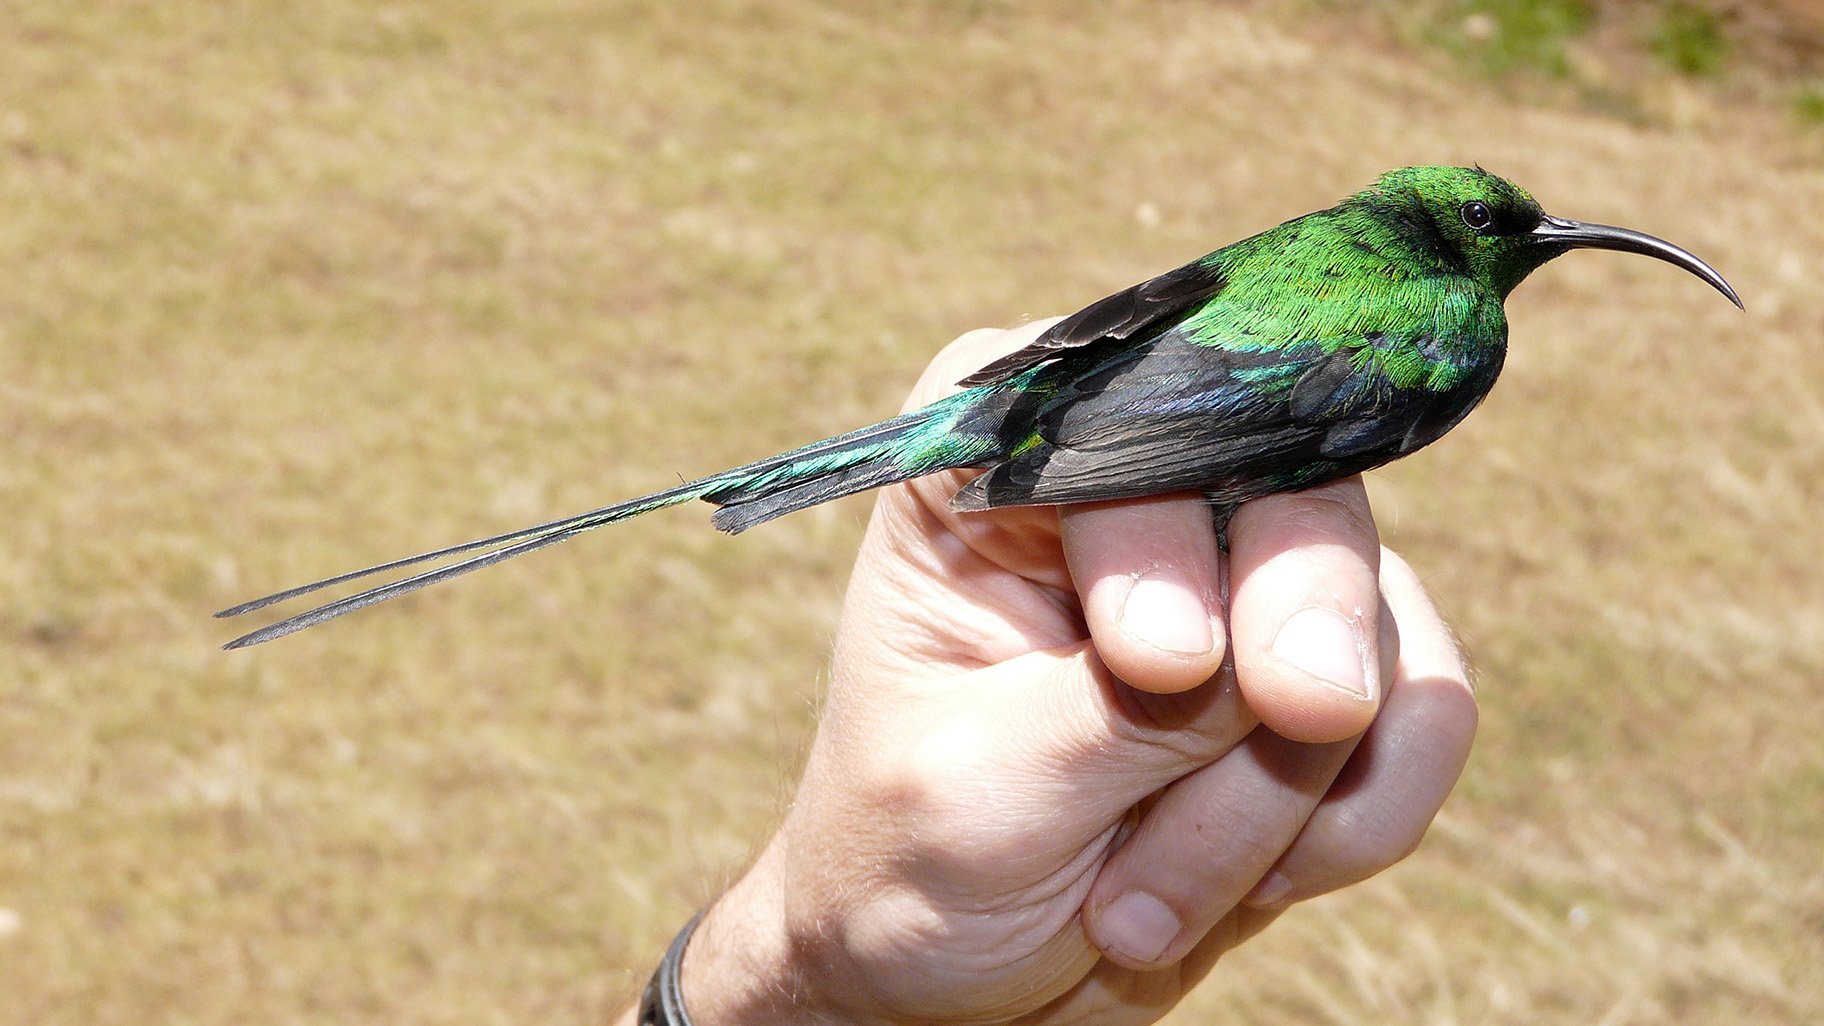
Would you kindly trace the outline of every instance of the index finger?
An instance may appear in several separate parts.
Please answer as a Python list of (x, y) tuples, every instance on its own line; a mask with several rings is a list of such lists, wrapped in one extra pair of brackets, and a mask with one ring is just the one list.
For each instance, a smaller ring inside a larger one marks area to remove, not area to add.
[(1140, 690), (1160, 694), (1183, 692), (1204, 683), (1220, 670), (1227, 648), (1221, 604), (1221, 560), (1209, 506), (1201, 496), (1178, 495), (1060, 507), (1059, 523), (1064, 552), (1097, 653), (1120, 679)]
[(1238, 680), (1247, 702), (1267, 726), (1292, 740), (1314, 743), (1334, 742), (1363, 732), (1374, 717), (1383, 693), (1382, 671), (1398, 643), (1382, 631), (1379, 594), (1380, 544), (1361, 477), (1352, 477), (1304, 491), (1267, 496), (1241, 505), (1229, 524), (1231, 591), (1230, 627)]

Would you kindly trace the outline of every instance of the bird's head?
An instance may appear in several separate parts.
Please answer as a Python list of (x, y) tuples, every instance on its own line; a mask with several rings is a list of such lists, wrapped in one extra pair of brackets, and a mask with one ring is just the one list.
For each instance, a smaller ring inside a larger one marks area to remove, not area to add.
[(1474, 277), (1504, 297), (1536, 268), (1575, 248), (1609, 249), (1652, 256), (1684, 268), (1712, 285), (1740, 308), (1741, 300), (1720, 274), (1692, 253), (1654, 236), (1619, 227), (1550, 217), (1527, 191), (1502, 178), (1478, 168), (1433, 166), (1407, 168), (1387, 173), (1360, 198), (1417, 233), (1425, 244), (1441, 247)]

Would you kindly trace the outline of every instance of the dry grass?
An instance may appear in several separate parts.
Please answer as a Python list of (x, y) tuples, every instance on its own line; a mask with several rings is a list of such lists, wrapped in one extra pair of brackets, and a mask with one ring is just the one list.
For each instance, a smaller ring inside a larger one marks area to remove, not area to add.
[(1300, 911), (1223, 966), (1176, 1022), (1710, 1024), (1824, 1020), (1824, 585), (1816, 511), (1824, 504), (1824, 367), (1815, 297), (1824, 232), (1820, 147), (1773, 108), (1727, 106), (1685, 87), (1671, 128), (1510, 102), (1325, 10), (1112, 3), (1051, 12), (995, 2), (927, 6), (734, 1), (686, 4), (13, 4), (0, 13), (0, 423), (2, 427), (0, 562), (0, 1022), (585, 1022), (636, 986), (669, 933), (769, 829), (811, 725), (828, 634), (864, 506), (853, 500), (729, 541), (689, 510), (665, 514), (255, 652), (223, 656), (209, 610), (273, 585), (595, 504), (885, 414), (928, 354), (964, 328), (1056, 312), (1355, 188), (1389, 165), (1474, 159), (1523, 181), (1561, 212), (1644, 227), (1712, 257), (1750, 302), (1745, 318), (1684, 275), (1645, 261), (1584, 254), (1546, 271), (1515, 296), (1511, 369), (1489, 405), (1447, 441), (1376, 480), (1389, 537), (1423, 568), (1478, 656), (1487, 714), (1470, 775), (1426, 849), (1383, 880)]

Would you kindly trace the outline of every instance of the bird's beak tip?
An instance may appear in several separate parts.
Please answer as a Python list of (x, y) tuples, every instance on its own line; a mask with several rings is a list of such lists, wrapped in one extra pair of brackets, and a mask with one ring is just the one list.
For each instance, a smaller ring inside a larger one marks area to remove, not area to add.
[(1547, 216), (1533, 232), (1532, 237), (1541, 242), (1576, 248), (1596, 248), (1635, 253), (1653, 257), (1681, 267), (1708, 283), (1744, 312), (1745, 306), (1733, 287), (1710, 265), (1685, 249), (1657, 237), (1629, 229), (1608, 225), (1573, 221)]

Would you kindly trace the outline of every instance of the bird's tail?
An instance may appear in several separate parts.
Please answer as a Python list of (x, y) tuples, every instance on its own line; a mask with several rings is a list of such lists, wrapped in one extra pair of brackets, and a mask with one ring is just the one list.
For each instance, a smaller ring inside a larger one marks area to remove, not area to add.
[(584, 532), (698, 498), (721, 506), (712, 517), (716, 527), (733, 534), (790, 512), (850, 494), (942, 470), (983, 464), (1005, 454), (1002, 425), (1018, 390), (998, 385), (975, 388), (883, 422), (655, 493), (547, 523), (399, 559), (278, 592), (217, 612), (218, 617), (234, 617), (326, 588), (375, 575), (469, 553), (468, 558), (402, 578), (309, 610), (233, 640), (224, 648), (237, 649), (282, 637), (325, 621), (573, 537)]

